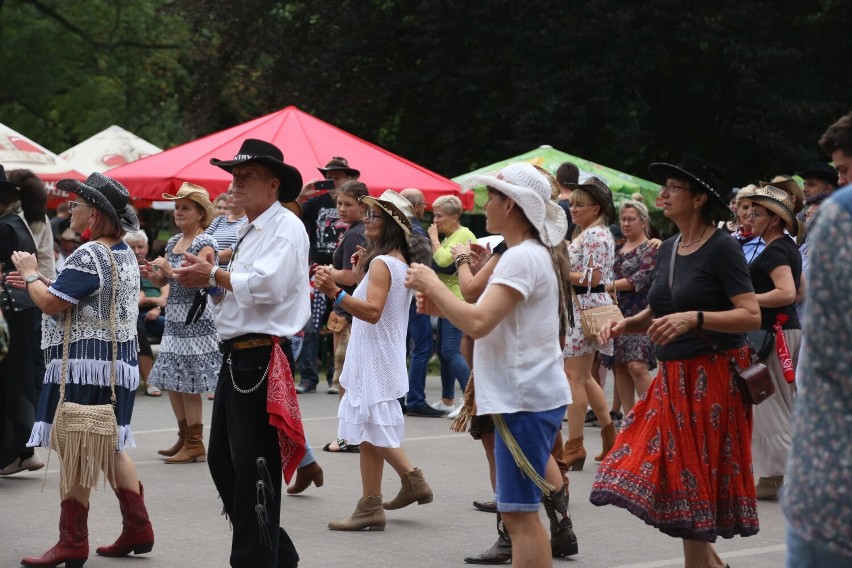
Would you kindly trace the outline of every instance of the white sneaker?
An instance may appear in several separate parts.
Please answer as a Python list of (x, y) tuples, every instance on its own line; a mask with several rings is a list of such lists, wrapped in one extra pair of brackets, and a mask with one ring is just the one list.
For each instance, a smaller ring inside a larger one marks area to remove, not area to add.
[(46, 464), (39, 458), (37, 454), (34, 454), (33, 456), (24, 460), (17, 458), (12, 463), (8, 465), (0, 471), (0, 476), (5, 476), (10, 475), (24, 471), (34, 471), (40, 469)]
[(460, 413), (463, 407), (463, 404), (461, 404), (457, 406), (455, 410), (450, 413), (446, 416), (450, 419), (455, 419)]
[(455, 410), (455, 406), (449, 405), (444, 404), (441, 398), (430, 406), (435, 409), (450, 413)]

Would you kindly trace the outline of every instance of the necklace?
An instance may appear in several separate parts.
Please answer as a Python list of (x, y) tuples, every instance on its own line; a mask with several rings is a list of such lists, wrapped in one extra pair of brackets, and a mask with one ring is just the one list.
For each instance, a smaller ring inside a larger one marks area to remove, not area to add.
[(684, 248), (688, 248), (696, 244), (701, 241), (706, 233), (708, 226), (709, 225), (705, 225), (705, 227), (700, 236), (696, 239), (689, 243), (679, 243), (679, 247)]

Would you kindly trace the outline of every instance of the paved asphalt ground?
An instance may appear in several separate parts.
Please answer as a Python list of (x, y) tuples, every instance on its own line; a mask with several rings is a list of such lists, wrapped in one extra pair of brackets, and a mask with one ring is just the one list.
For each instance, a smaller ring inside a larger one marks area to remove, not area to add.
[[(324, 470), (325, 485), (321, 488), (312, 487), (300, 496), (284, 496), (281, 522), (295, 542), (305, 568), (461, 567), (465, 556), (486, 550), (495, 540), (494, 515), (474, 510), (472, 500), (491, 498), (487, 464), (481, 446), (468, 435), (450, 432), (448, 418), (407, 418), (404, 448), (415, 465), (421, 467), (435, 494), (434, 503), (388, 512), (385, 532), (346, 533), (329, 531), (326, 523), (351, 514), (360, 492), (357, 454), (331, 454), (321, 451), (322, 444), (335, 438), (337, 396), (319, 393), (299, 395), (307, 433)], [(139, 568), (188, 567), (227, 567), (231, 534), (206, 464), (166, 465), (159, 460), (155, 450), (170, 446), (175, 438), (174, 421), (167, 398), (152, 398), (139, 394), (132, 423), (138, 447), (131, 451), (146, 489), (146, 498), (157, 541), (151, 554), (114, 560), (95, 555), (95, 547), (111, 543), (119, 534), (121, 521), (117, 501), (109, 490), (100, 489), (93, 493), (89, 521), (91, 555), (86, 568), (117, 566)], [(622, 509), (591, 506), (588, 498), (596, 467), (590, 457), (583, 472), (570, 473), (571, 511), (580, 545), (580, 555), (554, 561), (555, 567), (600, 568), (650, 568), (682, 566), (680, 543), (647, 526)], [(42, 492), (43, 470), (0, 479), (0, 568), (18, 566), (21, 557), (41, 553), (57, 542), (59, 506), (56, 460), (51, 462)], [(755, 537), (717, 542), (719, 552), (732, 568), (779, 568), (785, 563), (784, 519), (777, 502), (759, 503), (761, 530)], [(602, 447), (598, 428), (586, 428), (586, 448), (593, 457)], [(395, 496), (400, 481), (390, 467), (385, 466), (384, 496)], [(440, 391), (439, 377), (429, 376), (426, 398), (436, 401)], [(213, 402), (204, 399), (204, 416), (207, 425)], [(611, 396), (611, 375), (607, 386)]]

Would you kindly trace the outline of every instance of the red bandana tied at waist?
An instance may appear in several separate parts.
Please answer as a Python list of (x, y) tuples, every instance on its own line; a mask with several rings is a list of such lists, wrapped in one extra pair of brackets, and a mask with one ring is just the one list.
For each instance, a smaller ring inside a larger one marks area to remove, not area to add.
[(776, 350), (783, 373), (785, 379), (787, 383), (791, 384), (795, 382), (795, 371), (783, 331), (782, 326), (790, 318), (785, 314), (778, 314), (773, 327), (776, 333)]
[(267, 395), (267, 411), (269, 415), (269, 423), (277, 429), (278, 434), (281, 464), (285, 483), (289, 483), (293, 474), (306, 452), (306, 443), (299, 405), (292, 374), (289, 363), (278, 342), (278, 337), (273, 337), (273, 346), (269, 372), (269, 377)]

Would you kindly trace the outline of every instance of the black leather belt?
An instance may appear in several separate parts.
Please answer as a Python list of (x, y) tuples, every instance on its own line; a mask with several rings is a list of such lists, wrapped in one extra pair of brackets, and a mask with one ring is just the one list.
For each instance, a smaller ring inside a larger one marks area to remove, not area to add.
[(588, 286), (584, 286), (572, 285), (573, 289), (574, 289), (575, 293), (579, 294), (594, 293), (605, 293), (606, 291), (604, 285), (600, 284), (601, 285), (591, 287), (591, 290), (589, 290)]
[[(273, 343), (272, 336), (265, 334), (246, 334), (231, 339), (219, 342), (219, 349), (222, 354), (227, 354), (252, 349), (271, 346)], [(290, 342), (288, 338), (279, 338), (278, 343), (283, 346)]]

